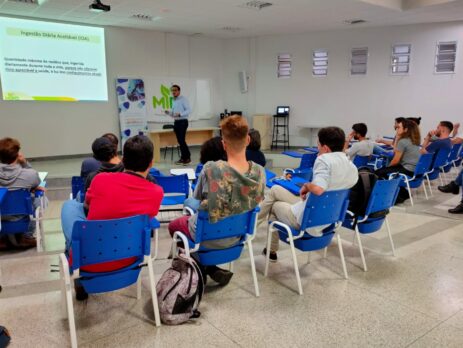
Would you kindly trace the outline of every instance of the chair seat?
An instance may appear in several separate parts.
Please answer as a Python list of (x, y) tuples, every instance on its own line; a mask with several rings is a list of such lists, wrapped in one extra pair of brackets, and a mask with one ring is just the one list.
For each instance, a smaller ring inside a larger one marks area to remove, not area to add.
[(179, 205), (183, 204), (186, 198), (186, 195), (182, 194), (183, 195), (168, 196), (164, 196), (164, 197), (161, 203), (161, 206), (168, 205)]
[(131, 285), (136, 282), (141, 269), (138, 265), (143, 261), (143, 258), (139, 258), (129, 265), (123, 268), (108, 272), (88, 272), (81, 269), (79, 273), (79, 279), (86, 292), (90, 294), (99, 293), (118, 290)]
[[(294, 241), (294, 245), (297, 249), (305, 252), (308, 251), (313, 251), (322, 249), (328, 246), (334, 236), (334, 232), (333, 231), (334, 225), (332, 225), (327, 228), (323, 231), (323, 236), (317, 237), (312, 236), (305, 232), (304, 236)], [(288, 244), (289, 244), (287, 232), (283, 227), (274, 224), (274, 228), (278, 231), (280, 240)], [(297, 236), (300, 232), (300, 231), (292, 227), (290, 227), (293, 236)]]
[(8, 221), (2, 220), (1, 225), (1, 229), (0, 234), (11, 234), (24, 233), (28, 231), (30, 223), (30, 220), (29, 216), (24, 216), (24, 217), (18, 220), (14, 221)]
[[(413, 180), (410, 179), (413, 177), (407, 176), (409, 183), (410, 188), (419, 188), (421, 185), (424, 179), (424, 176), (418, 177)], [(400, 187), (404, 187), (406, 188), (407, 186), (403, 176), (400, 176), (401, 180), (400, 184), (399, 185)]]
[[(359, 232), (363, 234), (367, 234), (379, 231), (381, 228), (385, 220), (385, 217), (381, 217), (377, 218), (370, 218), (368, 219), (364, 222), (357, 224)], [(353, 219), (351, 217), (347, 217), (343, 222), (342, 226), (348, 229), (353, 230), (354, 230), (354, 228), (352, 224), (353, 223)]]

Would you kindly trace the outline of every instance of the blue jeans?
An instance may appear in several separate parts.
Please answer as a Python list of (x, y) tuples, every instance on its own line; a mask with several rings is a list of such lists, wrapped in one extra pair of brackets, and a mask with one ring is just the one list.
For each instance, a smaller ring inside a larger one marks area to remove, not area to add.
[(195, 198), (189, 197), (184, 202), (184, 207), (188, 207), (196, 211), (199, 209), (200, 205), (201, 202)]
[(461, 170), (457, 177), (456, 176), (455, 182), (458, 186), (462, 186), (463, 184), (463, 170)]
[(83, 203), (78, 202), (75, 200), (67, 200), (63, 205), (61, 212), (61, 220), (62, 228), (65, 239), (66, 247), (65, 251), (69, 251), (70, 249), (72, 238), (72, 234), (73, 226), (76, 221), (83, 221), (87, 220), (84, 211), (83, 207)]

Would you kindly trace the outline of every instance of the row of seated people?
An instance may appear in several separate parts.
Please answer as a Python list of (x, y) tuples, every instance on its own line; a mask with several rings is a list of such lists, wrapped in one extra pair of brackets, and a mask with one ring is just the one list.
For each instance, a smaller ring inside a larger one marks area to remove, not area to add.
[[(441, 121), (434, 130), (429, 131), (421, 143), (420, 129), (416, 119), (399, 117), (395, 119), (394, 127), (396, 134), (392, 140), (379, 139), (375, 142), (367, 139), (367, 126), (362, 123), (354, 124), (345, 144), (345, 150), (348, 156), (353, 160), (358, 156), (370, 156), (373, 154), (384, 156), (389, 158), (389, 165), (376, 171), (376, 174), (381, 178), (387, 179), (391, 173), (401, 173), (412, 176), (421, 154), (430, 153), (436, 154), (439, 150), (450, 150), (453, 144), (457, 144), (463, 141), (461, 138), (455, 137), (451, 138), (452, 132), (454, 136), (458, 130), (459, 124), (454, 128), (452, 122), (446, 121)], [(397, 201), (397, 203), (401, 203), (409, 198), (409, 193), (405, 188), (401, 188)], [(386, 150), (380, 147), (377, 143), (383, 143), (390, 146), (392, 150)], [(455, 192), (456, 191), (454, 187), (459, 184), (453, 183), (450, 191)], [(350, 148), (348, 146), (352, 140), (356, 140)], [(440, 187), (439, 190), (443, 191), (450, 190)], [(448, 212), (453, 213), (458, 212), (452, 209)]]

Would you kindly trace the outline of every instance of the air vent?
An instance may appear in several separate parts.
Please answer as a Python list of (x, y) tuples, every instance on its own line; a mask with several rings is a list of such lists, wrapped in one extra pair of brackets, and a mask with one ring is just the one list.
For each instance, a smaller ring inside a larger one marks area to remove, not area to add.
[(48, 0), (8, 0), (8, 2), (22, 3), (30, 5), (41, 5), (47, 1)]
[(241, 7), (242, 7), (255, 10), (261, 10), (268, 7), (272, 6), (273, 4), (268, 2), (262, 1), (249, 1), (241, 5), (238, 6)]
[(367, 21), (360, 19), (354, 19), (350, 20), (346, 20), (343, 22), (350, 25), (354, 25), (366, 23)]
[(144, 14), (135, 14), (130, 17), (130, 18), (139, 20), (144, 21), (156, 21), (162, 18), (160, 17), (154, 17), (150, 15)]
[(242, 29), (238, 27), (227, 26), (220, 28), (225, 31), (232, 32), (237, 32), (241, 30)]

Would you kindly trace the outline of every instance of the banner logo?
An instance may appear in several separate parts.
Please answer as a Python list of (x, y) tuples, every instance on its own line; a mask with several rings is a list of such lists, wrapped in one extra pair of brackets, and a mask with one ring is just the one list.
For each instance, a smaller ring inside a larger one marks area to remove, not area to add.
[(162, 97), (159, 98), (155, 96), (153, 96), (153, 100), (152, 100), (154, 108), (161, 107), (164, 109), (172, 109), (173, 103), (173, 98), (170, 93), (170, 89), (164, 85), (162, 83), (160, 86), (160, 90)]

